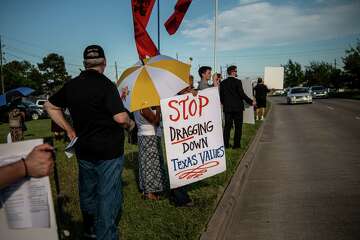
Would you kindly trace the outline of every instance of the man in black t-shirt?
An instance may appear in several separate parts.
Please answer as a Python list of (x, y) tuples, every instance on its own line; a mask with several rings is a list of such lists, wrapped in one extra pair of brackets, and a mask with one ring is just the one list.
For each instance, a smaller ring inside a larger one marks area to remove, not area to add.
[(254, 91), (257, 105), (256, 108), (256, 120), (264, 120), (266, 104), (266, 99), (267, 93), (269, 93), (270, 92), (266, 85), (265, 85), (263, 80), (262, 78), (258, 78), (257, 85), (254, 87)]
[[(85, 228), (84, 237), (96, 239), (118, 239), (117, 226), (117, 219), (121, 210), (122, 196), (121, 176), (124, 160), (124, 129), (132, 129), (135, 125), (126, 112), (115, 84), (103, 75), (106, 65), (106, 61), (103, 49), (97, 45), (91, 45), (84, 50), (84, 65), (86, 70), (76, 77), (68, 82), (45, 103), (45, 107), (51, 118), (66, 131), (70, 139), (78, 138), (75, 144), (75, 150), (79, 165), (79, 185), (80, 205), (83, 216)], [(65, 120), (62, 109), (69, 108), (73, 123), (73, 127)]]

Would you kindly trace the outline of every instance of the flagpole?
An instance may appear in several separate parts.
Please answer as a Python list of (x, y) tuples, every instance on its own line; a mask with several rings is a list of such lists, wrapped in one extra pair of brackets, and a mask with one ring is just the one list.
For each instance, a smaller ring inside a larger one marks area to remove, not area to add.
[(158, 37), (158, 51), (160, 55), (160, 0), (157, 0), (157, 12), (158, 10), (157, 19), (157, 30), (158, 32), (157, 31)]
[(213, 62), (213, 66), (214, 72), (216, 72), (217, 58), (216, 54), (217, 42), (217, 23), (218, 7), (218, 0), (214, 0), (214, 31), (214, 46), (213, 53), (214, 57)]

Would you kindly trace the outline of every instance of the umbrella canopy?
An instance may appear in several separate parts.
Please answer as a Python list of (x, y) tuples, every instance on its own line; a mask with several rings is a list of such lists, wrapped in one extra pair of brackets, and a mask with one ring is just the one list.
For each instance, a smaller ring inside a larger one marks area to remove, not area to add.
[[(171, 97), (175, 95), (180, 91), (188, 86), (190, 82), (189, 78), (190, 72), (190, 65), (186, 64), (167, 56), (159, 55), (138, 63), (124, 71), (117, 82), (118, 89), (123, 96), (123, 101), (126, 108), (131, 112), (149, 107), (160, 105), (160, 99)], [(123, 95), (125, 91), (127, 94)]]
[(27, 96), (33, 93), (35, 90), (31, 88), (27, 87), (19, 87), (15, 89), (13, 89), (8, 91), (2, 95), (0, 95), (0, 106), (6, 105), (7, 104), (15, 99)]

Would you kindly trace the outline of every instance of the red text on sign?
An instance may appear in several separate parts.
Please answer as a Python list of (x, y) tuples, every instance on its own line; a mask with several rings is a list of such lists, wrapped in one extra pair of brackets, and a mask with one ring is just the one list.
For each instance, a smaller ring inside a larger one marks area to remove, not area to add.
[(174, 110), (176, 114), (173, 114), (169, 115), (170, 120), (175, 122), (179, 120), (181, 118), (186, 121), (189, 117), (198, 117), (202, 116), (203, 111), (204, 107), (208, 105), (209, 101), (209, 99), (208, 98), (204, 96), (198, 95), (198, 97), (193, 99), (189, 100), (189, 96), (181, 100), (172, 100), (168, 102), (168, 107)]

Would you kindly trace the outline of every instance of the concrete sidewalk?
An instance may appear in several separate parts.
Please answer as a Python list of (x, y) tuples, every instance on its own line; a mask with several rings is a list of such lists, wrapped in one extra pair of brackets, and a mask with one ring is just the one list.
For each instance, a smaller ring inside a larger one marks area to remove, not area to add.
[[(255, 157), (259, 142), (261, 138), (266, 120), (265, 120), (258, 130), (251, 144), (246, 152), (243, 157), (237, 169), (225, 191), (211, 219), (208, 224), (206, 229), (203, 233), (200, 239), (203, 240), (223, 239), (226, 233), (228, 225), (229, 225), (234, 211), (234, 207), (236, 207), (239, 196), (242, 191), (249, 173), (253, 164), (254, 157)], [(268, 113), (268, 115), (271, 111), (271, 108)]]

